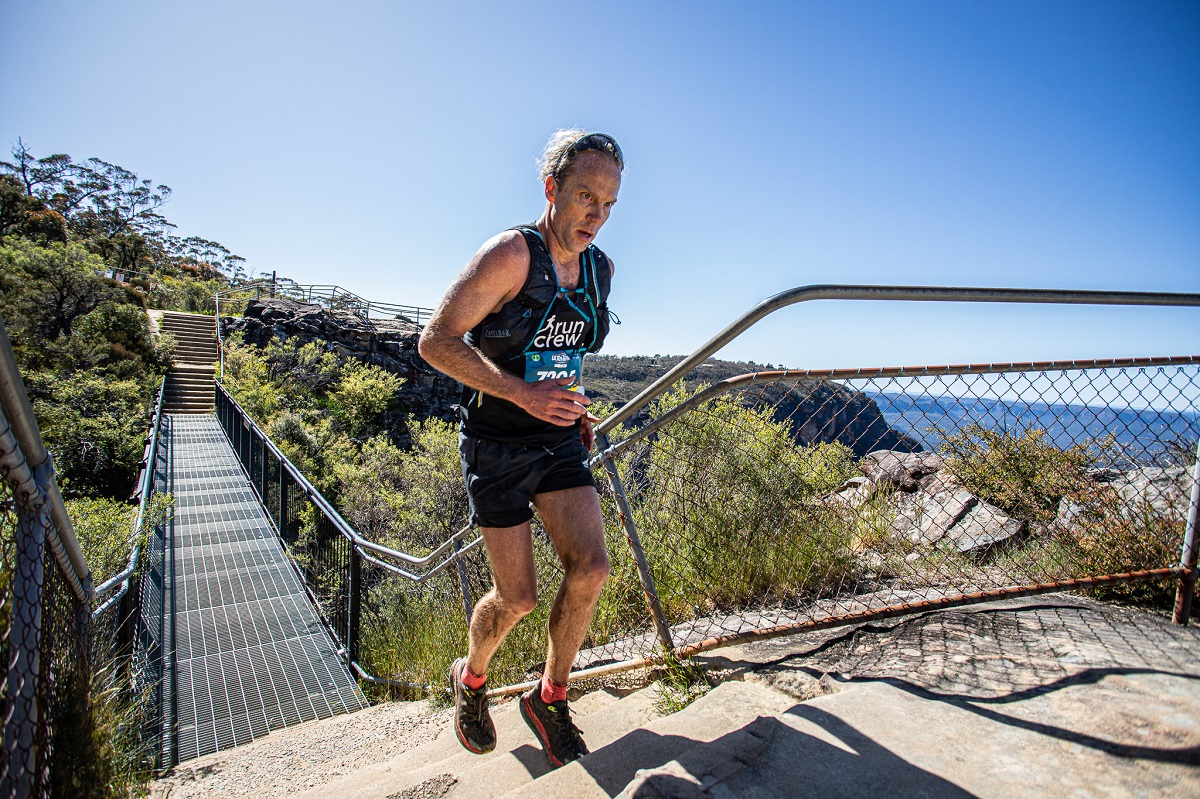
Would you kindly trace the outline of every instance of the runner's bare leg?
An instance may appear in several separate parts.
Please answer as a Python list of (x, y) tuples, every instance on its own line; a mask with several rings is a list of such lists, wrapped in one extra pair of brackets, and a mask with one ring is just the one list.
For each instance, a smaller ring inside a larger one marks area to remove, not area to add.
[(514, 527), (504, 528), (480, 528), (488, 554), (494, 578), (494, 586), (476, 605), (473, 611), (469, 632), (468, 666), (474, 674), (484, 675), (495, 652), (516, 623), (536, 607), (537, 594), (530, 525), (526, 523)]
[(554, 682), (566, 683), (574, 660), (590, 626), (601, 589), (609, 573), (609, 562), (605, 547), (603, 520), (598, 497), (594, 488), (586, 486), (535, 495), (534, 502), (565, 570), (565, 577), (551, 608), (546, 673)]

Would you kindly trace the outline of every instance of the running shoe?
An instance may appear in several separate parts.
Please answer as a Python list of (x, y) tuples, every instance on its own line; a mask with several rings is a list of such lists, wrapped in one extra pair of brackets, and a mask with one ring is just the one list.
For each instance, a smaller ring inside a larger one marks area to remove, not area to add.
[(567, 700), (562, 700), (547, 704), (541, 700), (540, 686), (536, 686), (520, 698), (520, 711), (523, 718), (541, 743), (552, 767), (560, 767), (589, 753), (579, 730), (571, 720)]
[(476, 754), (484, 754), (493, 750), (496, 744), (496, 731), (489, 712), (486, 685), (472, 691), (464, 685), (461, 678), (462, 670), (466, 668), (467, 658), (461, 658), (453, 662), (450, 671), (450, 680), (454, 701), (454, 728), (460, 743), (469, 751)]

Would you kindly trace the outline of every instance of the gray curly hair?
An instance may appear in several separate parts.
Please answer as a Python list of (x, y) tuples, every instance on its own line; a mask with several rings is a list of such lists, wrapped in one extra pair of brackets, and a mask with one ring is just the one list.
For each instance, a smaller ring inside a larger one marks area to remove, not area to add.
[(585, 150), (596, 150), (608, 154), (623, 172), (625, 164), (621, 149), (615, 140), (607, 134), (588, 131), (580, 128), (558, 129), (548, 141), (537, 161), (542, 182), (549, 177), (561, 178), (566, 175), (577, 154)]

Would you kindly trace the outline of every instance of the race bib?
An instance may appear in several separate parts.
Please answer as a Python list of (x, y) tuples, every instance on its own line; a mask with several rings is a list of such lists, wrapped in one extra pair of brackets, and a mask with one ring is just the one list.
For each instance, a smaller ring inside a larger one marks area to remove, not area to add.
[(526, 353), (525, 381), (536, 382), (549, 379), (572, 378), (574, 382), (566, 387), (570, 390), (582, 390), (581, 381), (583, 354), (575, 350)]

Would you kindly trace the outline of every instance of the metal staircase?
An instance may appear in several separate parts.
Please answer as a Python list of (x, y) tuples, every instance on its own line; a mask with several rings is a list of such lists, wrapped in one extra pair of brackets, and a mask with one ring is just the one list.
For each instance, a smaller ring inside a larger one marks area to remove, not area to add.
[(172, 334), (176, 338), (175, 361), (167, 376), (163, 411), (169, 414), (211, 414), (214, 409), (213, 394), (214, 379), (213, 368), (218, 356), (213, 316), (166, 311), (159, 318), (160, 332)]

